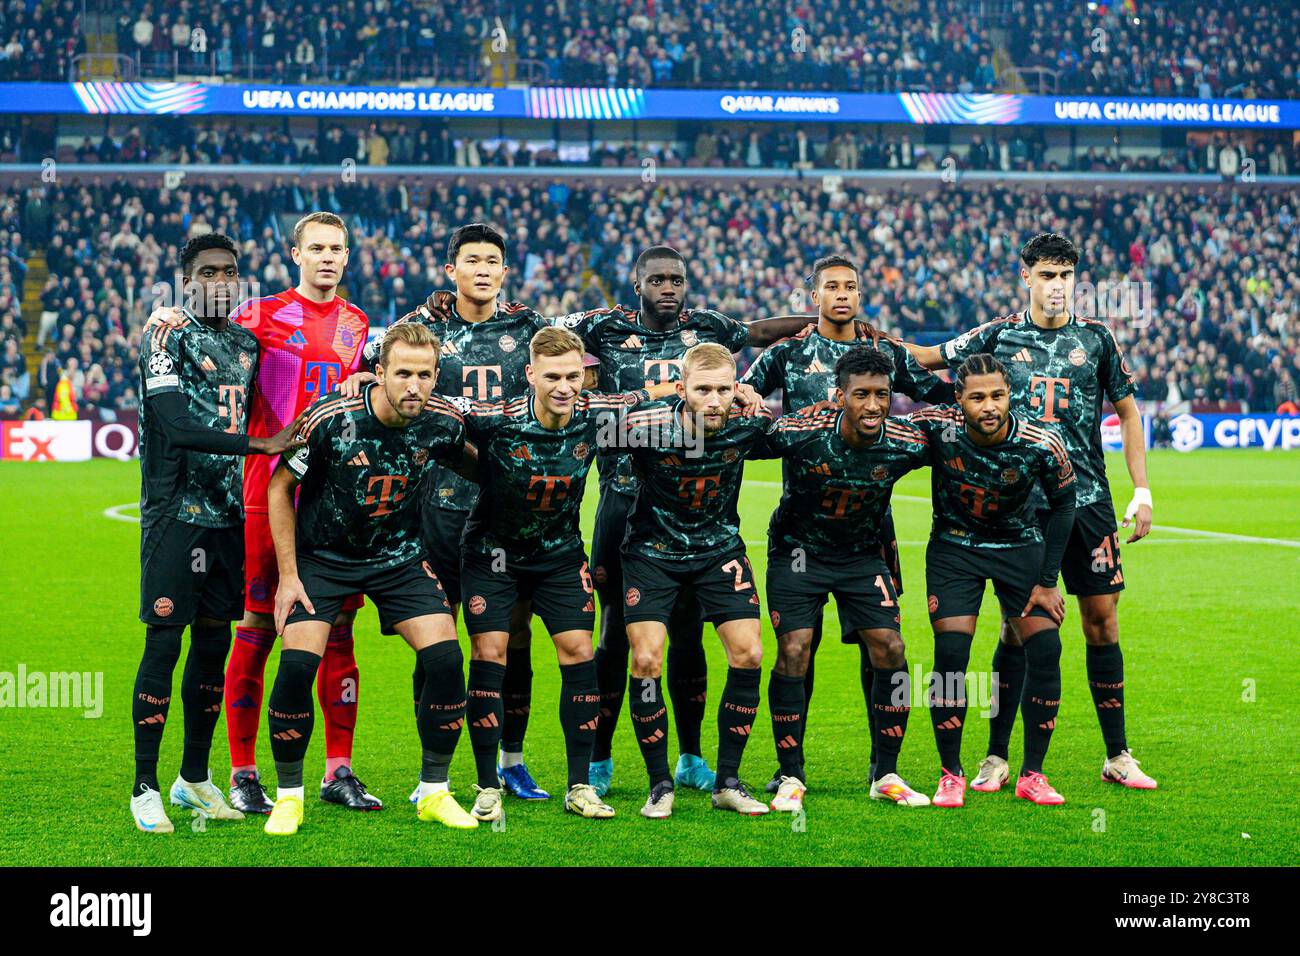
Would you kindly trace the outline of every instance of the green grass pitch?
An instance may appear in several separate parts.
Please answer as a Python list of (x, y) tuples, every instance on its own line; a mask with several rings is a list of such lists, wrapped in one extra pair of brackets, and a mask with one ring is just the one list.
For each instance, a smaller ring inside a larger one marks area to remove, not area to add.
[[(1300, 566), (1300, 456), (1280, 452), (1205, 451), (1150, 455), (1157, 529), (1147, 541), (1123, 549), (1127, 590), (1119, 607), (1127, 668), (1129, 737), (1136, 755), (1162, 785), (1156, 793), (1131, 792), (1098, 780), (1103, 751), (1084, 675), (1083, 643), (1073, 603), (1063, 630), (1064, 701), (1047, 768), (1067, 805), (1042, 809), (1002, 794), (970, 794), (964, 811), (910, 810), (868, 800), (865, 781), (868, 740), (855, 651), (832, 640), (822, 650), (806, 745), (810, 790), (802, 822), (783, 814), (749, 819), (710, 810), (707, 795), (685, 791), (669, 821), (645, 821), (636, 813), (646, 794), (643, 768), (624, 714), (615, 740), (614, 821), (584, 821), (563, 813), (558, 795), (539, 805), (509, 800), (505, 828), (458, 832), (420, 823), (405, 799), (417, 778), (419, 754), (409, 701), (412, 654), (398, 639), (379, 637), (373, 606), (361, 613), (357, 628), (361, 686), (355, 766), (387, 806), (381, 813), (359, 814), (310, 800), (299, 838), (273, 842), (261, 832), (262, 818), (201, 826), (172, 807), (173, 837), (144, 836), (132, 827), (127, 804), (133, 769), (129, 699), (144, 632), (138, 620), (138, 525), (107, 519), (105, 509), (138, 499), (138, 464), (101, 460), (78, 465), (4, 464), (0, 471), (5, 511), (0, 588), (6, 619), (0, 633), (0, 672), (102, 671), (104, 707), (98, 720), (69, 709), (0, 709), (0, 863), (8, 865), (431, 865), (822, 865), (1237, 865), (1294, 863), (1300, 827), (1293, 805), (1300, 639), (1296, 613)], [(923, 544), (929, 526), (928, 475), (920, 471), (898, 486), (895, 507), (904, 563), (903, 631), (911, 666), (931, 664), (932, 644), (924, 607)], [(540, 626), (534, 642), (535, 694), (526, 755), (538, 781), (557, 794), (564, 779), (554, 653)], [(766, 521), (779, 496), (777, 463), (750, 464), (742, 500), (743, 531), (759, 582), (764, 576)], [(912, 715), (899, 769), (915, 785), (931, 793), (937, 775), (933, 737), (923, 708)], [(776, 765), (765, 703), (745, 757), (744, 776), (760, 787)], [(989, 590), (973, 650), (972, 668), (987, 671), (997, 630), (996, 604)], [(182, 734), (178, 704), (164, 742), (160, 778), (167, 786), (177, 771)], [(971, 708), (964, 760), (972, 769), (982, 754), (988, 728)], [(710, 716), (725, 672), (722, 648), (709, 629)], [(472, 781), (472, 756), (465, 736), (451, 772), (463, 800)], [(223, 784), (229, 767), (223, 720), (213, 750), (214, 779)], [(1123, 461), (1113, 454), (1109, 463), (1120, 508), (1130, 495)], [(320, 726), (307, 759), (311, 774), (324, 764)], [(764, 688), (776, 646), (764, 620)], [(711, 715), (705, 726), (705, 749), (712, 764), (716, 727)], [(585, 505), (588, 533), (597, 495), (593, 475)], [(273, 778), (265, 736), (258, 753)], [(1019, 725), (1011, 754), (1019, 759)]]

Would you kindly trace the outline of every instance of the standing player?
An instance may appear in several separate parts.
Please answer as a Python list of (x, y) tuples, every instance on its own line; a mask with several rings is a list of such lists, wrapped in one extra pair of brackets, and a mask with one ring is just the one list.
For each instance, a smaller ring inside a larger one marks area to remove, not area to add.
[[(796, 410), (834, 400), (842, 385), (833, 373), (838, 361), (866, 339), (891, 362), (892, 387), (915, 401), (934, 404), (952, 402), (953, 387), (917, 364), (902, 344), (857, 321), (861, 299), (857, 266), (845, 256), (832, 255), (816, 260), (811, 278), (812, 300), (818, 311), (817, 324), (809, 332), (775, 343), (760, 354), (740, 381), (753, 386), (764, 398), (781, 389), (784, 415)], [(873, 729), (877, 713), (872, 704), (873, 669), (869, 650), (853, 629), (842, 629), (842, 641), (859, 645), (861, 687)], [(878, 530), (894, 586), (902, 594), (902, 575), (888, 497), (882, 525)], [(806, 731), (807, 709), (812, 697), (815, 656), (822, 637), (822, 613), (815, 613), (804, 682), (804, 710), (799, 722)], [(876, 737), (872, 731), (869, 779), (875, 780)], [(784, 771), (779, 769), (767, 786), (768, 792), (776, 792)], [(786, 755), (785, 769), (795, 763), (802, 764), (802, 752)], [(783, 473), (788, 479), (788, 466), (783, 466)]]
[(334, 622), (344, 602), (359, 592), (371, 595), (385, 631), (396, 631), (411, 646), (426, 677), (416, 719), (423, 753), (417, 817), (456, 828), (475, 828), (478, 823), (456, 803), (448, 788), (448, 769), (464, 723), (466, 699), (462, 657), (449, 604), (425, 556), (419, 531), (419, 488), (437, 460), (461, 464), (465, 449), (462, 417), (445, 400), (432, 395), (440, 343), (426, 328), (409, 323), (386, 337), (378, 365), (378, 378), (359, 398), (325, 397), (310, 407), (303, 431), (306, 446), (280, 464), (268, 489), (269, 517), (279, 571), (274, 623), (284, 642), (268, 709), (268, 722), (278, 779), (277, 800), (264, 828), (270, 835), (293, 835), (304, 820), (302, 766), (313, 728), (312, 684)]
[(157, 765), (184, 628), (190, 626), (191, 644), (182, 679), (185, 739), (180, 771), (170, 790), (170, 801), (217, 819), (241, 819), (243, 814), (227, 806), (222, 793), (212, 784), (208, 762), (213, 733), (220, 714), (224, 667), (231, 640), (230, 623), (243, 614), (241, 465), (237, 455), (277, 455), (297, 447), (291, 440), (296, 422), (270, 438), (247, 436), (246, 398), (257, 371), (257, 339), (227, 319), (239, 285), (236, 248), (228, 237), (212, 233), (189, 240), (179, 256), (189, 319), (183, 329), (157, 324), (145, 335), (140, 358), (142, 406), (140, 421), (141, 497), (141, 619), (146, 625), (145, 651), (135, 681), (132, 710), (137, 768), (130, 807), (137, 827), (146, 832), (174, 832), (160, 798)]
[[(272, 296), (250, 299), (239, 306), (230, 318), (256, 336), (262, 354), (256, 386), (250, 399), (249, 434), (264, 437), (274, 434), (357, 369), (368, 331), (366, 314), (335, 294), (348, 258), (348, 232), (343, 219), (329, 212), (315, 212), (301, 218), (294, 227), (291, 256), (300, 269), (298, 286)], [(275, 639), (273, 625), (274, 597), (278, 579), (267, 516), (266, 493), (275, 458), (249, 458), (244, 473), (246, 607), (227, 666), (225, 695), (231, 763), (231, 804), (244, 812), (269, 813), (272, 809), (257, 771), (255, 750), (263, 693), (265, 665)], [(360, 810), (380, 809), (382, 804), (352, 772), (352, 750), (357, 710), (358, 676), (353, 648), (352, 623), (362, 602), (359, 595), (346, 601), (330, 633), (317, 688), (325, 718), (326, 764), (320, 799)], [(152, 316), (174, 326), (184, 324), (185, 318), (174, 311)]]
[[(633, 288), (640, 301), (638, 311), (618, 305), (552, 320), (579, 333), (588, 351), (599, 360), (598, 390), (610, 394), (678, 381), (685, 352), (695, 344), (714, 342), (734, 353), (748, 346), (763, 346), (808, 326), (806, 316), (781, 316), (745, 323), (710, 309), (685, 309), (688, 281), (685, 259), (669, 245), (644, 249), (635, 262)], [(613, 769), (611, 746), (626, 687), (629, 644), (622, 616), (623, 599), (621, 549), (638, 482), (628, 461), (622, 458), (600, 464), (600, 494), (592, 543), (592, 566), (601, 607), (600, 642), (595, 655), (603, 702), (589, 779), (602, 796), (609, 790)], [(680, 753), (673, 776), (678, 785), (712, 792), (716, 777), (700, 753), (701, 726), (706, 712), (707, 671), (703, 645), (703, 623), (697, 603), (688, 599), (677, 604), (669, 626), (667, 681)], [(758, 407), (759, 398), (748, 385), (736, 387), (739, 400), (748, 408)]]
[[(987, 581), (991, 579), (1004, 615), (1024, 649), (1027, 667), (1021, 706), (1024, 713), (1024, 753), (1015, 795), (1041, 805), (1059, 805), (1065, 801), (1049, 784), (1042, 770), (1060, 704), (1060, 626), (1065, 610), (1056, 579), (1073, 524), (1076, 477), (1068, 454), (1055, 427), (1010, 411), (1010, 379), (1000, 361), (979, 353), (959, 366), (956, 375), (957, 406), (937, 406), (914, 413), (910, 419), (929, 439), (934, 517), (925, 559), (929, 610), (935, 638), (935, 660), (928, 703), (940, 758), (941, 777), (933, 805), (948, 808), (963, 807), (966, 787), (960, 752), (967, 707), (965, 681), (970, 648)], [(1041, 530), (1031, 498), (1039, 482), (1048, 499), (1049, 513)], [(1009, 709), (1015, 703), (999, 696)]]
[(767, 688), (779, 769), (774, 811), (801, 811), (806, 787), (803, 759), (805, 705), (803, 680), (810, 663), (814, 631), (829, 595), (835, 596), (846, 638), (858, 642), (877, 675), (867, 700), (873, 757), (870, 797), (909, 806), (927, 806), (930, 799), (912, 789), (897, 773), (897, 761), (908, 719), (908, 703), (895, 700), (897, 688), (906, 687), (908, 673), (900, 627), (899, 600), (885, 556), (884, 522), (894, 483), (905, 474), (928, 463), (929, 443), (923, 431), (906, 421), (889, 417), (895, 363), (886, 352), (862, 344), (843, 354), (834, 366), (837, 408), (822, 410), (810, 416), (788, 415), (775, 422), (765, 447), (750, 456), (783, 458), (783, 494), (769, 526), (767, 600), (780, 651)]
[[(468, 718), (478, 775), (473, 816), (486, 822), (502, 818), (496, 761), (504, 714), (502, 695), (511, 612), (521, 598), (538, 612), (555, 644), (561, 672), (560, 717), (569, 769), (565, 809), (587, 818), (609, 818), (615, 814), (588, 783), (588, 767), (600, 708), (591, 640), (594, 621), (593, 585), (579, 529), (583, 490), (603, 433), (614, 433), (621, 413), (651, 396), (644, 390), (618, 395), (583, 393), (583, 346), (576, 334), (561, 328), (546, 328), (531, 338), (526, 379), (533, 392), (507, 401), (462, 404), (468, 437), (478, 448), (478, 476), (483, 489), (468, 520), (462, 545), (462, 575), (466, 623), (472, 641)], [(666, 395), (672, 386), (658, 386), (659, 395)]]
[(685, 593), (693, 592), (705, 619), (713, 623), (726, 650), (729, 672), (718, 707), (718, 761), (712, 806), (749, 815), (767, 814), (769, 806), (753, 798), (738, 775), (744, 748), (752, 730), (760, 699), (761, 655), (759, 598), (739, 530), (737, 506), (745, 455), (763, 442), (771, 417), (764, 407), (753, 417), (732, 416), (737, 371), (731, 354), (722, 344), (706, 343), (693, 346), (685, 355), (675, 403), (630, 414), (616, 452), (630, 453), (641, 478), (622, 550), (624, 615), (632, 656), (628, 691), (633, 726), (649, 775), (650, 793), (640, 813), (649, 818), (668, 818), (673, 808), (674, 782), (667, 763), (667, 715), (661, 685), (663, 649), (673, 608)]
[[(1057, 426), (1078, 473), (1077, 518), (1061, 569), (1067, 590), (1077, 597), (1085, 643), (1088, 680), (1106, 750), (1101, 779), (1135, 789), (1155, 789), (1158, 782), (1141, 770), (1129, 749), (1126, 734), (1123, 656), (1119, 645), (1118, 598), (1124, 587), (1119, 540), (1106, 472), (1100, 425), (1103, 401), (1110, 400), (1120, 418), (1124, 456), (1135, 489), (1123, 519), (1123, 527), (1135, 526), (1125, 543), (1134, 544), (1150, 532), (1152, 503), (1146, 467), (1144, 438), (1132, 375), (1111, 331), (1103, 322), (1081, 318), (1070, 311), (1079, 252), (1069, 239), (1051, 233), (1035, 236), (1021, 250), (1021, 278), (1030, 292), (1027, 310), (986, 324), (935, 348), (908, 347), (928, 367), (957, 366), (973, 354), (986, 353), (998, 358), (1009, 371), (1013, 408)], [(989, 752), (971, 786), (989, 793), (997, 790), (1008, 780), (1007, 749), (1016, 716), (1015, 707), (1007, 707), (991, 722)], [(1005, 626), (992, 663), (1011, 700), (1018, 699), (1025, 672), (1025, 655)], [(1041, 518), (1045, 513), (1041, 495), (1035, 497)]]
[[(505, 260), (505, 239), (497, 230), (484, 223), (470, 223), (457, 228), (450, 237), (444, 269), (457, 290), (453, 299), (448, 292), (431, 294), (427, 302), (389, 327), (412, 322), (427, 326), (443, 343), (435, 392), (447, 398), (493, 401), (523, 390), (529, 358), (527, 342), (548, 323), (536, 312), (516, 303), (500, 304), (498, 295), (509, 270)], [(514, 609), (503, 693), (505, 705), (499, 772), (500, 784), (521, 799), (547, 799), (550, 794), (536, 784), (523, 759), (523, 744), (531, 708), (532, 679), (530, 611), (525, 603)], [(456, 615), (461, 602), (460, 551), (464, 527), (479, 495), (479, 486), (448, 469), (441, 469), (428, 484), (421, 507), (424, 544)], [(371, 376), (364, 373), (344, 385), (343, 395), (352, 395)], [(420, 699), (424, 674), (418, 667), (413, 675), (414, 697)], [(372, 342), (367, 349), (367, 365), (372, 366), (379, 342)]]

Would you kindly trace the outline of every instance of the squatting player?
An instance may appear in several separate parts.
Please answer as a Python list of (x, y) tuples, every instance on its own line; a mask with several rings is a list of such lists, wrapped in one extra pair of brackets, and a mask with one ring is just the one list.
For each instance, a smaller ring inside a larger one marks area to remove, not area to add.
[(314, 725), (312, 687), (332, 626), (344, 602), (357, 592), (370, 595), (385, 631), (396, 631), (411, 647), (426, 676), (416, 719), (423, 754), (417, 817), (456, 828), (475, 828), (478, 822), (457, 805), (448, 788), (448, 769), (464, 723), (466, 698), (462, 658), (449, 603), (424, 553), (419, 531), (419, 489), (437, 461), (462, 465), (465, 449), (462, 416), (442, 398), (432, 395), (440, 343), (422, 325), (407, 324), (386, 337), (379, 359), (377, 382), (368, 384), (359, 398), (325, 397), (311, 407), (302, 432), (307, 444), (278, 467), (268, 489), (269, 514), (279, 573), (274, 625), (283, 638), (279, 667), (268, 705), (268, 723), (278, 779), (277, 800), (264, 828), (270, 835), (293, 835), (303, 821), (302, 765)]
[[(1146, 471), (1145, 444), (1132, 374), (1110, 329), (1102, 322), (1084, 318), (1071, 311), (1079, 252), (1071, 240), (1056, 234), (1038, 234), (1021, 250), (1021, 279), (1030, 292), (1028, 309), (978, 327), (936, 348), (908, 347), (928, 367), (957, 366), (973, 354), (986, 353), (998, 358), (1009, 371), (1014, 409), (1057, 426), (1078, 474), (1076, 522), (1061, 568), (1067, 590), (1077, 597), (1086, 649), (1086, 672), (1106, 752), (1101, 780), (1137, 789), (1155, 789), (1158, 782), (1143, 771), (1131, 754), (1126, 737), (1124, 661), (1119, 643), (1118, 600), (1124, 585), (1119, 541), (1099, 431), (1104, 399), (1111, 401), (1120, 420), (1123, 450), (1135, 493), (1124, 514), (1123, 527), (1135, 526), (1125, 543), (1132, 544), (1150, 533), (1152, 500)], [(1016, 716), (1015, 707), (1007, 707), (991, 721), (988, 754), (971, 786), (990, 793), (1008, 781), (1007, 749)], [(1018, 699), (1025, 672), (1025, 655), (1005, 626), (992, 663), (1011, 700)], [(1046, 515), (1042, 496), (1035, 496), (1040, 518)]]
[[(987, 581), (991, 579), (1003, 613), (1025, 650), (1026, 676), (1020, 705), (1024, 715), (1024, 751), (1015, 796), (1046, 806), (1065, 802), (1043, 774), (1043, 765), (1057, 717), (1061, 692), (1059, 627), (1065, 612), (1056, 579), (1073, 524), (1076, 477), (1068, 453), (1055, 427), (1010, 411), (1010, 384), (1006, 367), (988, 354), (976, 354), (957, 368), (955, 387), (958, 405), (924, 408), (908, 418), (929, 438), (934, 520), (926, 553), (928, 604), (936, 645), (928, 704), (940, 759), (940, 782), (932, 804), (948, 808), (964, 806), (966, 783), (960, 752), (967, 707), (965, 677), (975, 628)], [(1041, 529), (1032, 503), (1033, 489), (1041, 483), (1050, 509)], [(1014, 702), (999, 695), (999, 706), (1014, 707)]]
[(801, 810), (806, 787), (802, 749), (805, 707), (804, 678), (810, 662), (814, 630), (829, 596), (834, 594), (844, 632), (859, 642), (876, 673), (867, 702), (874, 755), (870, 796), (908, 806), (927, 806), (930, 799), (910, 787), (897, 773), (897, 762), (908, 719), (908, 700), (896, 701), (897, 689), (906, 686), (908, 672), (900, 626), (899, 600), (885, 556), (884, 518), (894, 484), (907, 473), (929, 463), (929, 442), (922, 430), (903, 419), (889, 417), (895, 362), (886, 352), (861, 344), (842, 354), (834, 366), (836, 407), (805, 416), (787, 414), (774, 424), (764, 447), (750, 456), (783, 458), (783, 493), (770, 522), (766, 594), (779, 652), (767, 689), (779, 770), (773, 810), (795, 812)]
[(191, 641), (181, 684), (185, 732), (180, 771), (170, 790), (170, 802), (218, 819), (243, 819), (212, 783), (208, 763), (212, 737), (220, 714), (225, 663), (231, 642), (230, 623), (243, 615), (241, 455), (276, 455), (298, 448), (292, 439), (297, 421), (270, 438), (247, 436), (247, 397), (256, 373), (259, 346), (252, 335), (227, 319), (239, 287), (236, 246), (226, 236), (212, 233), (189, 240), (180, 254), (188, 321), (182, 329), (156, 324), (143, 338), (140, 360), (142, 406), (140, 420), (141, 495), (141, 619), (146, 625), (145, 650), (134, 685), (132, 709), (136, 770), (130, 805), (136, 826), (144, 832), (169, 833), (174, 829), (163, 808), (156, 770), (184, 628), (189, 625)]
[[(431, 294), (425, 303), (390, 327), (412, 322), (426, 326), (443, 342), (435, 392), (443, 397), (493, 401), (525, 391), (529, 340), (548, 323), (540, 314), (517, 303), (500, 303), (499, 294), (508, 271), (504, 236), (486, 223), (469, 223), (456, 228), (449, 240), (444, 271), (456, 288), (454, 298), (447, 292)], [(503, 690), (504, 714), (498, 778), (501, 786), (521, 799), (548, 799), (549, 793), (538, 786), (524, 762), (523, 743), (530, 715), (532, 687), (530, 611), (525, 603), (514, 608)], [(421, 505), (422, 539), (456, 616), (462, 600), (460, 549), (465, 525), (479, 495), (479, 486), (451, 470), (442, 468), (427, 485)], [(370, 376), (364, 373), (344, 384), (343, 393), (351, 396)], [(413, 676), (414, 697), (418, 700), (423, 687), (423, 671), (417, 667)], [(367, 346), (366, 365), (372, 367), (381, 339)]]
[[(816, 259), (811, 277), (812, 301), (818, 312), (816, 325), (806, 332), (771, 345), (759, 355), (740, 379), (766, 397), (781, 389), (783, 414), (835, 400), (840, 387), (834, 372), (837, 361), (866, 340), (890, 360), (893, 388), (914, 400), (934, 404), (952, 402), (953, 386), (920, 366), (901, 343), (858, 321), (861, 299), (858, 269), (852, 260), (837, 254)], [(860, 647), (860, 679), (872, 729), (875, 724), (876, 711), (872, 704), (873, 670), (869, 650), (853, 629), (842, 630), (842, 640)], [(887, 503), (879, 532), (894, 585), (902, 594), (902, 576), (891, 512)], [(799, 722), (806, 731), (807, 709), (812, 699), (815, 656), (821, 641), (822, 614), (816, 613), (804, 680), (804, 710)], [(785, 768), (804, 763), (801, 742), (796, 753), (786, 754)], [(780, 768), (767, 785), (768, 792), (777, 792), (783, 772)], [(874, 764), (877, 751), (873, 730), (869, 779), (875, 780)]]
[[(617, 396), (583, 392), (583, 342), (571, 331), (553, 327), (539, 331), (530, 341), (527, 380), (533, 391), (507, 401), (460, 403), (468, 437), (477, 447), (477, 476), (483, 489), (467, 522), (461, 552), (465, 618), (471, 641), (468, 723), (478, 775), (472, 814), (481, 821), (497, 820), (503, 815), (496, 763), (503, 719), (502, 691), (512, 609), (523, 598), (542, 619), (556, 647), (561, 677), (559, 712), (567, 759), (566, 810), (587, 818), (609, 818), (615, 814), (588, 783), (588, 770), (599, 713), (598, 689), (591, 640), (595, 614), (592, 581), (579, 527), (583, 491), (603, 432), (615, 433), (620, 415), (652, 396), (645, 389)], [(660, 385), (654, 398), (669, 394), (673, 386)]]
[(772, 416), (763, 408), (749, 418), (731, 414), (737, 373), (732, 355), (722, 344), (706, 343), (693, 346), (685, 355), (674, 402), (628, 415), (616, 448), (603, 451), (630, 454), (641, 478), (622, 551), (624, 618), (631, 647), (629, 694), (632, 725), (649, 774), (650, 793), (640, 813), (649, 818), (668, 818), (674, 802), (674, 782), (667, 763), (667, 716), (660, 678), (668, 623), (674, 606), (686, 592), (694, 592), (704, 618), (714, 624), (726, 651), (729, 670), (718, 708), (719, 745), (713, 807), (751, 815), (766, 814), (770, 807), (754, 798), (740, 779), (739, 768), (760, 702), (761, 655), (759, 598), (739, 528), (737, 505), (745, 456), (764, 440)]
[[(348, 231), (343, 219), (329, 212), (315, 212), (302, 217), (294, 226), (291, 256), (300, 269), (297, 286), (272, 296), (250, 299), (239, 306), (230, 318), (256, 336), (263, 356), (249, 404), (249, 434), (264, 437), (274, 434), (357, 369), (368, 332), (366, 314), (335, 293), (348, 259)], [(248, 458), (244, 475), (246, 609), (227, 665), (225, 695), (231, 763), (231, 805), (246, 812), (269, 813), (272, 806), (260, 781), (255, 752), (262, 703), (265, 665), (275, 639), (273, 612), (278, 577), (269, 529), (266, 494), (276, 458)], [(359, 810), (379, 810), (383, 805), (352, 772), (352, 751), (357, 712), (358, 676), (353, 648), (352, 623), (363, 599), (358, 595), (345, 601), (330, 633), (317, 687), (325, 723), (326, 765), (319, 798)], [(159, 311), (150, 319), (180, 326), (186, 320), (176, 312)]]

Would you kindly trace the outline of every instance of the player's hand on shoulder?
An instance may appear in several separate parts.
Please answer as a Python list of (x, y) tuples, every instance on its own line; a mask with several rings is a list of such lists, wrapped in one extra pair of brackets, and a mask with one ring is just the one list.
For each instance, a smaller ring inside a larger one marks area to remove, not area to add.
[(173, 328), (180, 328), (188, 324), (189, 320), (182, 309), (176, 307), (162, 306), (153, 310), (146, 323), (145, 328), (151, 328), (164, 324)]
[(838, 404), (834, 401), (826, 399), (796, 410), (792, 413), (800, 417), (812, 417), (827, 410), (838, 408)]
[(796, 339), (804, 339), (811, 335), (816, 329), (816, 322), (811, 322), (798, 331), (793, 337)]
[(310, 412), (310, 407), (301, 412), (291, 423), (269, 438), (250, 437), (250, 450), (263, 454), (290, 456), (308, 442), (302, 432)]
[(1065, 604), (1059, 588), (1055, 586), (1048, 588), (1036, 584), (1032, 590), (1028, 601), (1022, 613), (1022, 617), (1028, 616), (1035, 607), (1040, 608), (1047, 612), (1052, 619), (1058, 626), (1063, 622), (1065, 614)]
[(301, 603), (308, 613), (315, 614), (314, 607), (300, 579), (295, 575), (286, 577), (282, 575), (279, 580), (275, 598), (274, 615), (276, 633), (282, 636), (287, 618), (297, 603)]
[(738, 382), (735, 388), (735, 402), (739, 407), (741, 417), (751, 417), (758, 414), (764, 403), (762, 396), (748, 383)]
[(445, 321), (451, 317), (455, 301), (455, 294), (447, 290), (439, 290), (431, 293), (426, 302), (426, 308), (432, 317), (440, 321)]
[(373, 373), (366, 371), (357, 371), (339, 383), (338, 390), (343, 398), (354, 398), (360, 395), (362, 387), (377, 380), (377, 376)]

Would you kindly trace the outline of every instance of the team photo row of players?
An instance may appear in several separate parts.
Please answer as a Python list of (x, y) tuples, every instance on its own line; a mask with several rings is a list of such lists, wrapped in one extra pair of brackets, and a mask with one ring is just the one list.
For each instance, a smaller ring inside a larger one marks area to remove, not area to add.
[[(413, 702), (423, 761), (411, 800), (420, 819), (466, 829), (502, 818), (504, 796), (547, 800), (522, 758), (531, 700), (531, 618), (535, 611), (556, 647), (567, 774), (564, 808), (586, 819), (611, 818), (612, 737), (625, 699), (649, 780), (642, 816), (668, 818), (678, 788), (709, 791), (713, 807), (749, 815), (801, 810), (807, 787), (802, 749), (825, 604), (835, 596), (844, 642), (858, 645), (871, 748), (870, 797), (906, 806), (962, 807), (967, 786), (960, 756), (969, 652), (986, 583), (992, 580), (1004, 620), (993, 662), (1000, 702), (972, 789), (995, 792), (1010, 780), (1008, 748), (1018, 710), (1025, 738), (1015, 795), (1042, 806), (1064, 802), (1042, 772), (1061, 697), (1061, 578), (1078, 600), (1092, 694), (1106, 751), (1101, 780), (1154, 790), (1127, 747), (1117, 605), (1124, 580), (1099, 431), (1103, 400), (1115, 405), (1135, 494), (1123, 518), (1133, 543), (1150, 531), (1151, 500), (1132, 378), (1109, 328), (1070, 312), (1078, 251), (1064, 236), (1038, 235), (1020, 253), (1029, 307), (932, 348), (903, 343), (859, 320), (859, 271), (842, 255), (819, 258), (809, 279), (818, 315), (739, 321), (715, 311), (685, 308), (687, 265), (669, 246), (647, 248), (635, 263), (636, 311), (620, 306), (552, 318), (498, 298), (508, 270), (502, 234), (482, 222), (459, 227), (448, 242), (446, 273), (456, 292), (439, 292), (367, 344), (367, 318), (336, 294), (348, 257), (346, 224), (331, 213), (311, 213), (296, 225), (291, 255), (301, 274), (296, 288), (232, 307), (239, 274), (236, 245), (220, 234), (192, 238), (180, 255), (187, 307), (154, 311), (142, 350), (141, 615), (147, 638), (133, 697), (136, 773), (130, 806), (138, 829), (170, 833), (156, 769), (184, 627), (192, 639), (181, 682), (185, 749), (169, 802), (221, 820), (266, 813), (266, 833), (293, 835), (304, 821), (304, 759), (314, 728), (316, 683), (327, 749), (320, 799), (363, 811), (383, 807), (352, 771), (358, 683), (351, 624), (366, 594), (376, 606), (383, 633), (399, 635), (414, 649)], [(931, 800), (897, 773), (911, 699), (899, 607), (903, 581), (889, 504), (894, 483), (923, 465), (931, 469), (934, 518), (924, 569), (936, 659), (926, 701), (938, 749), (938, 786)], [(779, 653), (766, 685), (777, 767), (762, 801), (741, 781), (740, 765), (762, 701), (760, 599), (738, 526), (744, 462), (781, 458), (784, 490), (769, 527), (766, 596)], [(701, 752), (707, 687), (703, 624), (714, 625), (727, 656), (713, 768)], [(265, 664), (277, 635), (283, 642), (266, 708), (278, 790), (270, 801), (255, 760)], [(477, 780), (468, 812), (450, 793), (449, 764), (467, 721)], [(224, 701), (231, 755), (229, 799), (213, 784), (207, 758)], [(598, 462), (600, 493), (589, 557), (578, 523), (591, 464)], [(907, 417), (890, 416), (894, 390), (929, 405)], [(468, 680), (455, 625), (462, 608), (471, 646)], [(733, 351), (765, 347), (739, 382)], [(774, 421), (763, 399), (781, 389), (784, 413)], [(669, 702), (681, 756), (669, 766)]]

